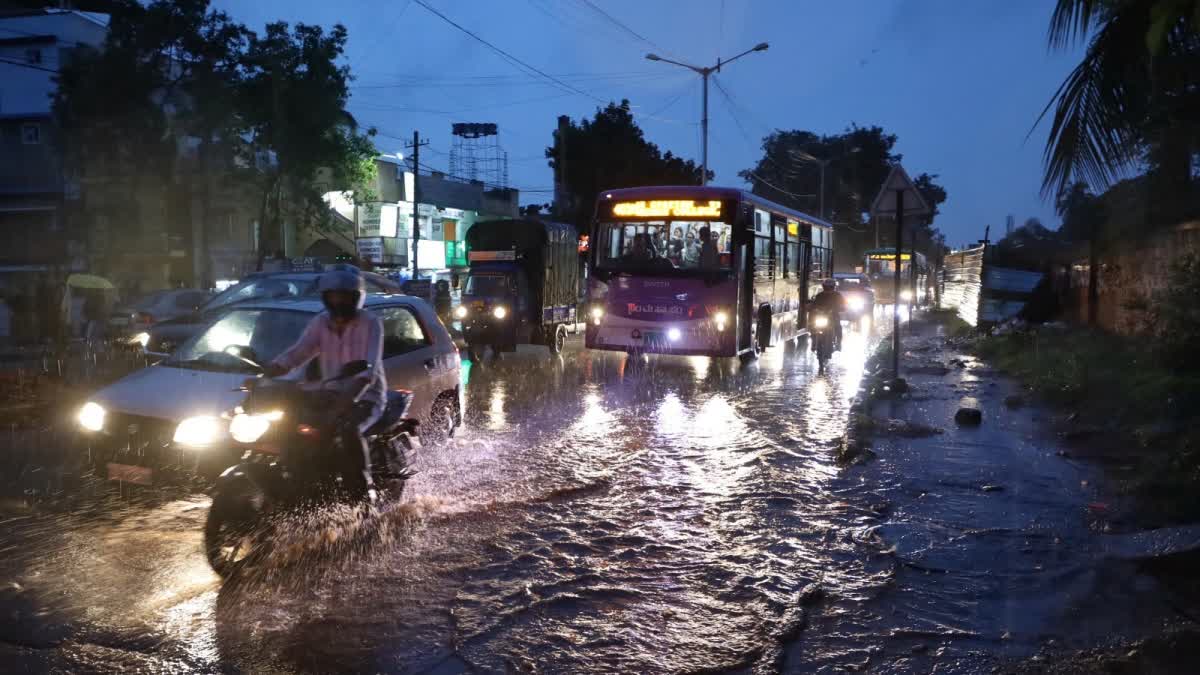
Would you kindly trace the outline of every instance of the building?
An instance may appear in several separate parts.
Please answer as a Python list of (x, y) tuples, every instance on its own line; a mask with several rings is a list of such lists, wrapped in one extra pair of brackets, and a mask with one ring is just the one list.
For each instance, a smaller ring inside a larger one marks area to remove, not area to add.
[(101, 46), (107, 31), (107, 16), (79, 11), (50, 9), (36, 10), (12, 9), (0, 4), (0, 282), (7, 293), (20, 293), (70, 272), (87, 269), (85, 225), (71, 219), (69, 203), (79, 198), (79, 184), (65, 177), (56, 147), (51, 107), (56, 70), (78, 49)]
[[(414, 259), (424, 277), (466, 267), (465, 233), (477, 221), (518, 217), (518, 192), (512, 189), (490, 188), (480, 181), (463, 180), (438, 172), (416, 177), (406, 169), (403, 158), (395, 155), (383, 155), (377, 159), (377, 181), (370, 201), (356, 204), (352, 195), (335, 191), (326, 193), (326, 200), (337, 214), (339, 222), (351, 225), (352, 241), (347, 242), (344, 235), (319, 232), (300, 233), (295, 250), (314, 257), (340, 250), (355, 254), (364, 261), (380, 268), (412, 276)], [(412, 198), (419, 179), (419, 238), (414, 238)]]

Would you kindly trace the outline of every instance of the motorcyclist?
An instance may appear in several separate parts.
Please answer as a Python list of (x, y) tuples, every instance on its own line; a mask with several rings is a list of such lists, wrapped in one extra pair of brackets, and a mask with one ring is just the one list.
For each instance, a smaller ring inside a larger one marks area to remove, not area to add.
[(383, 326), (379, 318), (363, 309), (365, 298), (365, 283), (360, 275), (348, 269), (337, 269), (324, 274), (317, 284), (326, 311), (312, 319), (296, 343), (265, 367), (265, 376), (276, 377), (288, 373), (316, 357), (324, 380), (336, 377), (347, 363), (365, 361), (368, 368), (344, 383), (335, 416), (339, 423), (337, 431), (344, 449), (343, 483), (353, 498), (370, 498), (373, 494), (369, 450), (363, 434), (382, 414), (386, 397), (386, 380), (382, 362)]
[[(846, 301), (843, 295), (836, 290), (836, 281), (830, 277), (822, 281), (822, 291), (815, 296), (812, 301), (812, 311), (826, 313), (834, 329), (835, 340), (834, 345), (834, 351), (840, 350), (842, 339), (841, 315), (846, 309)], [(816, 344), (814, 340), (812, 350), (816, 351)]]

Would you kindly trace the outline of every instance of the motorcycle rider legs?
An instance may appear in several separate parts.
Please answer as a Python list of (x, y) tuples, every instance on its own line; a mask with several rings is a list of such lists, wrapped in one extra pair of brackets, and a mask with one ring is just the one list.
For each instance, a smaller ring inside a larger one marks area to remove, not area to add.
[[(840, 350), (843, 334), (841, 322), (842, 313), (846, 310), (846, 301), (843, 295), (836, 290), (836, 281), (830, 277), (822, 281), (822, 291), (813, 298), (812, 305), (813, 311), (823, 312), (827, 313), (834, 329), (835, 342), (834, 351)], [(812, 351), (816, 351), (816, 342), (813, 340)]]
[(342, 467), (343, 481), (352, 498), (369, 500), (374, 497), (369, 449), (363, 434), (382, 414), (386, 398), (386, 379), (382, 362), (383, 326), (379, 318), (363, 309), (366, 294), (364, 281), (357, 272), (340, 269), (324, 273), (317, 284), (326, 310), (312, 319), (296, 343), (266, 366), (264, 374), (269, 377), (277, 377), (292, 371), (316, 357), (324, 379), (336, 377), (349, 362), (365, 361), (367, 369), (351, 377), (341, 390), (334, 417), (338, 420), (337, 433), (342, 445), (343, 457), (327, 458), (330, 464)]

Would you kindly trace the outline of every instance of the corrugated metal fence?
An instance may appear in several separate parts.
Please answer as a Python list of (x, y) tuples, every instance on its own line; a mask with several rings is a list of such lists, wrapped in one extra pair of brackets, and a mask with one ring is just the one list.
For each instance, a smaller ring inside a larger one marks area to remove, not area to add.
[(982, 292), (984, 257), (986, 245), (981, 245), (977, 247), (951, 253), (945, 256), (943, 263), (942, 278), (942, 290), (940, 296), (940, 308), (955, 310), (962, 319), (972, 326), (978, 325), (979, 319), (980, 300)]

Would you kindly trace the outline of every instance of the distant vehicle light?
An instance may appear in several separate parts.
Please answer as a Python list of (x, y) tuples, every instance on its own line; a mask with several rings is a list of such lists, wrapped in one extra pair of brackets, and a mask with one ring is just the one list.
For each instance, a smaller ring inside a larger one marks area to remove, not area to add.
[(682, 336), (680, 329), (673, 327), (668, 329), (667, 334), (668, 339), (673, 342), (676, 342), (680, 340)]
[(907, 303), (912, 301), (914, 297), (912, 290), (903, 290), (900, 294), (900, 300)]
[(460, 304), (454, 311), (454, 316), (459, 319), (465, 319), (468, 314), (468, 310), (466, 306)]
[(94, 402), (87, 402), (80, 410), (77, 417), (80, 426), (89, 431), (97, 432), (103, 430), (106, 414), (106, 410), (101, 406)]
[(493, 316), (498, 319), (504, 319), (507, 314), (507, 309), (502, 306), (496, 306), (493, 311)]
[(850, 309), (856, 311), (860, 311), (864, 309), (866, 305), (866, 301), (863, 296), (855, 294), (856, 295), (850, 295), (847, 299), (847, 304)]

